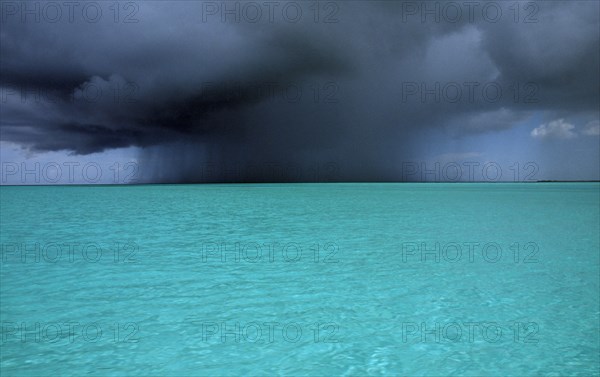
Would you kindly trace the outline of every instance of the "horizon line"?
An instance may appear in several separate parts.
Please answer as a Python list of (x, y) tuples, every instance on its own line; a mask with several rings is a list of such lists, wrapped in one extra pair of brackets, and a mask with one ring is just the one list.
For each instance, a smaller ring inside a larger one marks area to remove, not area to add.
[(0, 187), (31, 187), (42, 186), (46, 187), (51, 186), (140, 186), (163, 185), (250, 185), (273, 184), (282, 184), (280, 185), (291, 184), (510, 184), (508, 183), (521, 184), (550, 183), (600, 183), (600, 180), (539, 180), (535, 181), (460, 181), (456, 182), (448, 181), (351, 181), (329, 182), (182, 182), (165, 182), (143, 183), (87, 183), (33, 184), (0, 184)]

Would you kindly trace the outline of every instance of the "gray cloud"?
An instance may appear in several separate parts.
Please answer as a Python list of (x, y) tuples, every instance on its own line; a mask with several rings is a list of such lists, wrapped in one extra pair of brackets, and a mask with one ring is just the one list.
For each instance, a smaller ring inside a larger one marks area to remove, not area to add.
[[(179, 181), (224, 180), (217, 173), (208, 178), (205, 170), (197, 167), (212, 164), (239, 168), (243, 180), (314, 180), (315, 167), (326, 170), (335, 165), (335, 180), (387, 180), (395, 176), (394, 161), (419, 151), (419, 134), (425, 130), (446, 129), (456, 136), (505, 130), (536, 112), (547, 114), (548, 120), (577, 116), (597, 120), (599, 21), (598, 2), (537, 2), (536, 9), (522, 9), (516, 20), (508, 5), (499, 3), (503, 14), (495, 23), (478, 7), (470, 20), (465, 7), (460, 21), (453, 22), (439, 12), (440, 22), (420, 11), (434, 2), (388, 2), (336, 2), (320, 9), (318, 23), (308, 3), (298, 3), (304, 14), (294, 23), (279, 12), (287, 2), (280, 2), (271, 23), (266, 12), (256, 24), (241, 16), (239, 21), (220, 13), (207, 15), (207, 4), (222, 6), (224, 2), (154, 2), (138, 3), (137, 23), (123, 23), (125, 8), (116, 23), (108, 7), (103, 7), (103, 16), (96, 24), (77, 17), (71, 23), (65, 16), (58, 22), (22, 22), (20, 15), (6, 15), (0, 28), (0, 85), (3, 89), (0, 116), (0, 139), (21, 144), (35, 151), (65, 150), (79, 155), (135, 145), (144, 149), (143, 158), (153, 163), (158, 180)], [(273, 173), (272, 164), (285, 168)]]

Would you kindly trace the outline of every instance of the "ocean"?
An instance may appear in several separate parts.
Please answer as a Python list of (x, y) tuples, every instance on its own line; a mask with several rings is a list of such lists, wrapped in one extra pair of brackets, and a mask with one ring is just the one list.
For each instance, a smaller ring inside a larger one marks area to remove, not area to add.
[(2, 324), (0, 365), (3, 376), (75, 375), (106, 376), (219, 376), (240, 375), (357, 376), (374, 375), (447, 376), (599, 376), (600, 354), (600, 183), (441, 183), (277, 184), (0, 187), (0, 317)]

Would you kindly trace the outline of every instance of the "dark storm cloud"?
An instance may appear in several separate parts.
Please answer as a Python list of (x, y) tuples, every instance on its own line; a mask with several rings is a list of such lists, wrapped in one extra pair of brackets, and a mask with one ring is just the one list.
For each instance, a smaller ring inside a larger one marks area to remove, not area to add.
[[(36, 151), (65, 150), (82, 155), (131, 145), (145, 148), (144, 158), (152, 162), (159, 180), (182, 181), (224, 180), (217, 171), (207, 178), (205, 166), (236, 170), (231, 180), (315, 180), (315, 170), (326, 170), (329, 177), (344, 180), (386, 180), (398, 175), (394, 162), (418, 150), (418, 136), (422, 131), (446, 128), (454, 135), (490, 132), (508, 128), (537, 111), (564, 117), (585, 114), (597, 117), (599, 20), (597, 2), (550, 2), (520, 3), (518, 14), (503, 3), (478, 3), (472, 11), (459, 1), (460, 19), (442, 2), (332, 2), (320, 4), (318, 16), (308, 2), (290, 2), (303, 13), (297, 21), (281, 13), (288, 3), (280, 2), (271, 15), (262, 7), (262, 18), (253, 23), (242, 2), (162, 2), (137, 2), (137, 9), (122, 7), (118, 22), (108, 6), (101, 5), (103, 16), (91, 23), (76, 12), (73, 21), (65, 16), (55, 23), (29, 15), (22, 19), (22, 2), (16, 2), (18, 11), (3, 5), (1, 32), (0, 83), (2, 89), (1, 140), (16, 142)], [(29, 2), (30, 9), (40, 6), (43, 13), (43, 2)], [(139, 22), (123, 23), (124, 17), (130, 15)], [(223, 10), (240, 7), (228, 16)]]

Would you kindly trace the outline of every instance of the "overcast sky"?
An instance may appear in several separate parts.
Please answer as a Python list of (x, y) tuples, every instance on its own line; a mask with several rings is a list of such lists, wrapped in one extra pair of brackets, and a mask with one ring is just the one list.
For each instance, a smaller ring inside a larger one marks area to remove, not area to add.
[(3, 183), (123, 183), (132, 182), (387, 181), (453, 180), (514, 181), (546, 179), (600, 180), (599, 65), (599, 1), (474, 2), (398, 1), (246, 2), (154, 1), (70, 3), (2, 1), (0, 35), (0, 141)]

